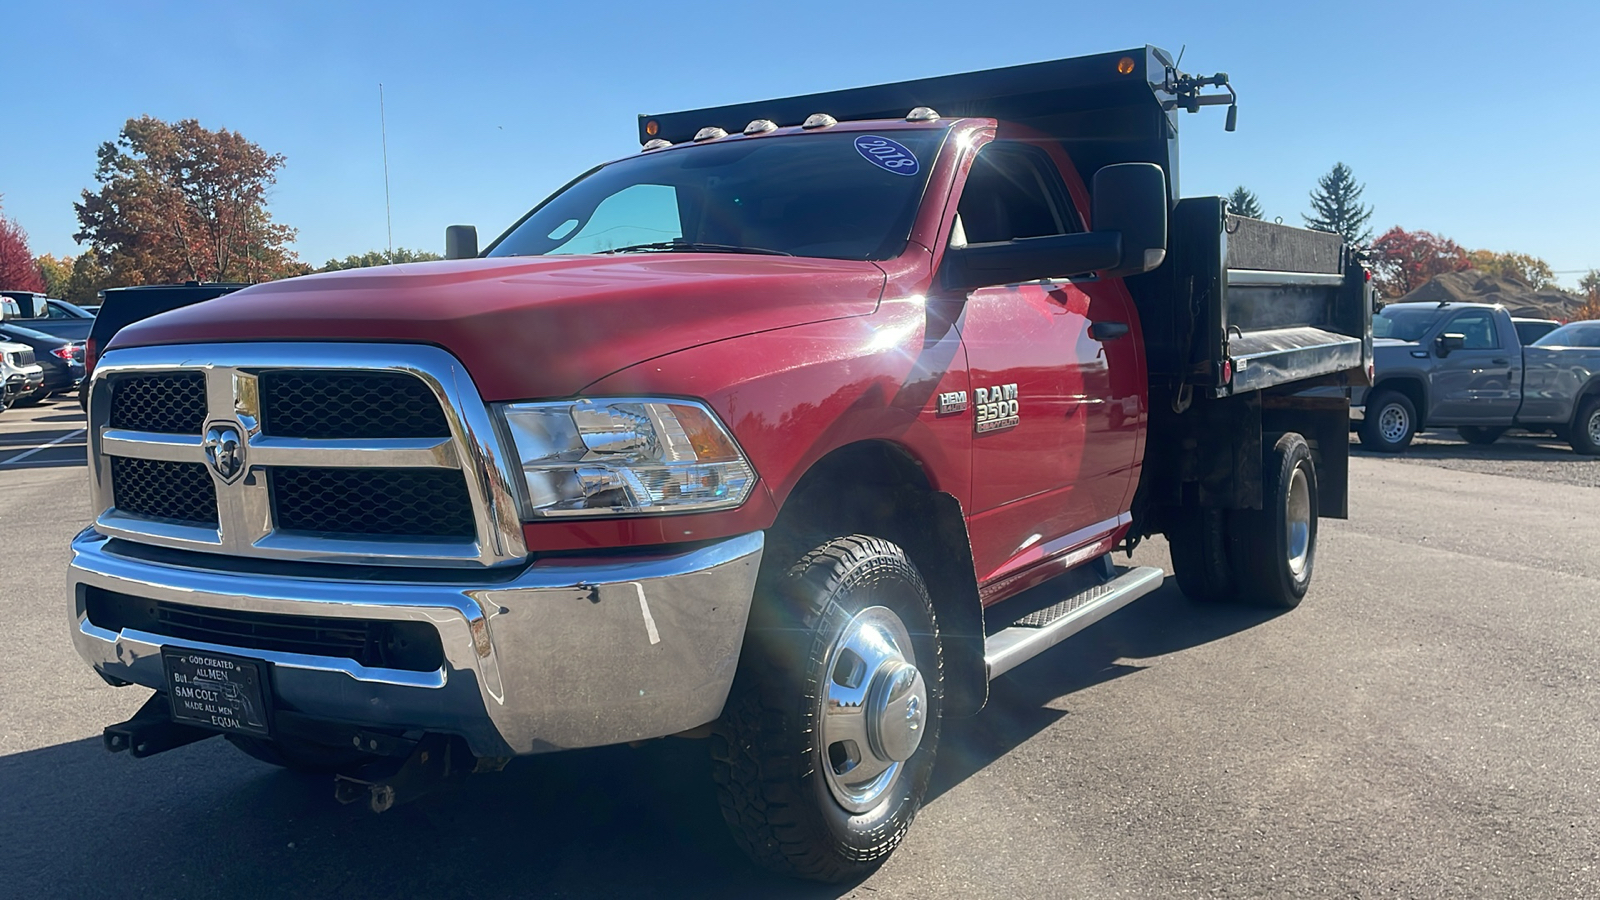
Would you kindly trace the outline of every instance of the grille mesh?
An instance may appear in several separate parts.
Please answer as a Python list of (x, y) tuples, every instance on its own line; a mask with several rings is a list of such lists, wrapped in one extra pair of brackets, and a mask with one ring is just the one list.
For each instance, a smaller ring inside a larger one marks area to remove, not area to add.
[(153, 518), (173, 520), (189, 524), (217, 527), (218, 522), (217, 503), (214, 483), (205, 464), (118, 457), (111, 457), (112, 480), (115, 507), (122, 512)]
[(284, 530), (349, 535), (379, 535), (436, 538), (472, 539), (476, 533), (470, 498), (462, 471), (399, 469), (278, 467), (270, 473), (276, 527)]
[(129, 628), (176, 639), (238, 648), (352, 659), (364, 666), (417, 671), (435, 671), (444, 663), (443, 648), (437, 629), (427, 623), (370, 621), (357, 619), (272, 614), (186, 605), (148, 599), (88, 586), (85, 600), (90, 622), (116, 632)]
[(158, 374), (122, 376), (113, 382), (110, 424), (113, 428), (176, 434), (200, 434), (207, 415), (204, 376), (201, 372), (175, 372)]
[(275, 436), (319, 439), (342, 438), (404, 438), (447, 437), (451, 433), (440, 404), (424, 381), (409, 375), (381, 373), (295, 371), (265, 372), (261, 377), (263, 433)]

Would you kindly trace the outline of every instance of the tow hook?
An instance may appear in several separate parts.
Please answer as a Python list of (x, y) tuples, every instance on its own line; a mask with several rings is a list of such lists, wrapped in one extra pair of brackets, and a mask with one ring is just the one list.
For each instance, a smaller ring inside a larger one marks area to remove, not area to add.
[(107, 751), (114, 753), (128, 751), (133, 758), (143, 758), (216, 736), (218, 732), (176, 723), (172, 720), (167, 698), (164, 693), (157, 692), (127, 721), (106, 727), (103, 731), (103, 743)]
[(418, 741), (409, 757), (376, 760), (352, 775), (340, 774), (335, 777), (335, 799), (348, 805), (365, 798), (373, 813), (382, 813), (397, 805), (410, 802), (470, 773), (491, 770), (504, 764), (503, 760), (475, 758), (458, 738), (437, 734), (428, 734)]

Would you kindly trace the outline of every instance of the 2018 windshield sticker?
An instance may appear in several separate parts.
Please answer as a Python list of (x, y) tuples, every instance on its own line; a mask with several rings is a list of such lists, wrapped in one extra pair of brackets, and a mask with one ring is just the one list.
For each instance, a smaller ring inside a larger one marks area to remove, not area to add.
[(862, 135), (855, 139), (854, 144), (859, 153), (870, 162), (892, 173), (907, 176), (916, 175), (920, 169), (918, 160), (904, 145), (884, 137), (873, 135)]

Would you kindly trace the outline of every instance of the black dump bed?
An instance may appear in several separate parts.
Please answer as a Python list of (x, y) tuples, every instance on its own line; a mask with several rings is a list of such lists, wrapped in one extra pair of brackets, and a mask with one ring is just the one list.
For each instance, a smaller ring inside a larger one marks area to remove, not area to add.
[(735, 134), (756, 118), (791, 127), (820, 112), (844, 120), (900, 119), (917, 106), (933, 108), (943, 117), (987, 117), (1028, 126), (1060, 141), (1087, 185), (1101, 166), (1129, 162), (1154, 162), (1166, 172), (1171, 205), (1167, 260), (1159, 269), (1127, 280), (1144, 324), (1153, 391), (1198, 392), (1218, 397), (1307, 382), (1364, 383), (1372, 357), (1370, 331), (1371, 302), (1364, 267), (1338, 236), (1227, 215), (1221, 197), (1180, 199), (1177, 132), (1180, 112), (1230, 103), (1232, 95), (1214, 92), (1227, 76), (1197, 78), (1180, 73), (1165, 50), (1148, 47), (962, 74), (664, 114), (639, 116), (639, 140), (690, 141), (701, 128), (715, 126)]

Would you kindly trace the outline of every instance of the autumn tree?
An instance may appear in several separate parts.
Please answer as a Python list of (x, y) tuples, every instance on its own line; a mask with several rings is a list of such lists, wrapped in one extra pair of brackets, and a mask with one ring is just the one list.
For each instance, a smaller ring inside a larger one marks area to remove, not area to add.
[(1585, 300), (1585, 304), (1571, 315), (1572, 320), (1593, 320), (1600, 319), (1600, 269), (1591, 269), (1580, 280), (1580, 290)]
[(0, 289), (28, 291), (42, 291), (44, 286), (28, 246), (27, 235), (20, 225), (0, 212)]
[(103, 143), (98, 151), (97, 192), (83, 191), (83, 202), (75, 204), (81, 230), (74, 238), (99, 252), (118, 284), (137, 284), (193, 280), (255, 282), (307, 271), (288, 247), (297, 231), (272, 219), (265, 198), (286, 160), (282, 154), (271, 154), (233, 130), (208, 130), (192, 119), (169, 123), (146, 116), (128, 120), (115, 141)]
[(1256, 219), (1264, 219), (1264, 213), (1257, 196), (1242, 185), (1235, 188), (1226, 200), (1230, 211), (1240, 216)]
[(1318, 179), (1318, 188), (1310, 193), (1312, 215), (1302, 215), (1307, 227), (1319, 231), (1340, 233), (1349, 244), (1365, 244), (1372, 236), (1367, 224), (1372, 214), (1372, 207), (1359, 202), (1365, 186), (1356, 183), (1351, 168), (1339, 161), (1329, 173)]
[(396, 249), (391, 253), (384, 251), (374, 250), (358, 255), (351, 255), (341, 259), (330, 259), (321, 267), (314, 271), (327, 272), (402, 263), (432, 261), (443, 259), (441, 255), (429, 252), (401, 247)]
[(1372, 261), (1378, 289), (1384, 296), (1392, 298), (1402, 296), (1420, 286), (1436, 275), (1468, 269), (1472, 264), (1467, 251), (1451, 239), (1424, 231), (1408, 232), (1396, 225), (1372, 243)]
[(58, 259), (51, 254), (45, 253), (35, 259), (35, 265), (43, 285), (42, 291), (49, 296), (63, 299), (72, 273), (73, 257), (67, 256)]
[(1554, 285), (1554, 274), (1547, 262), (1530, 254), (1511, 252), (1502, 253), (1486, 250), (1475, 250), (1468, 253), (1473, 269), (1501, 277), (1511, 277), (1524, 282), (1536, 289), (1543, 289)]

